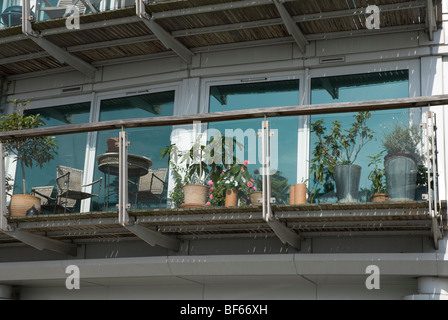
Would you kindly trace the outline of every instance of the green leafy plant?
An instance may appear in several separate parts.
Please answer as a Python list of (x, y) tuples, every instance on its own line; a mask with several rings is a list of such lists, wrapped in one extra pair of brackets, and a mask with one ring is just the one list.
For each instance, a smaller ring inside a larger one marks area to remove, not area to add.
[(383, 138), (382, 143), (388, 155), (393, 154), (404, 154), (408, 155), (415, 160), (417, 164), (421, 164), (423, 161), (423, 155), (419, 151), (419, 146), (422, 141), (422, 134), (419, 126), (401, 123), (394, 126), (392, 130), (386, 134)]
[[(57, 152), (57, 146), (56, 142), (52, 137), (46, 136), (33, 137), (32, 135), (27, 137), (15, 138), (8, 139), (4, 141), (5, 145), (5, 151), (9, 154), (15, 154), (15, 159), (20, 165), (23, 182), (23, 193), (26, 193), (26, 188), (25, 167), (31, 168), (36, 165), (42, 168), (44, 164), (54, 159)], [(46, 125), (39, 114), (33, 115), (25, 115), (24, 110), (30, 106), (30, 100), (7, 100), (13, 103), (15, 110), (12, 114), (0, 117), (0, 131), (13, 131), (20, 130), (35, 129)]]
[(373, 156), (369, 156), (369, 157), (371, 161), (368, 165), (368, 167), (374, 166), (371, 172), (369, 173), (368, 178), (372, 183), (372, 187), (371, 191), (375, 194), (376, 193), (386, 193), (387, 189), (386, 187), (385, 176), (385, 169), (380, 167), (384, 154), (384, 150), (378, 154)]
[(342, 129), (342, 125), (340, 121), (334, 121), (332, 128), (328, 131), (324, 124), (324, 119), (319, 119), (311, 124), (311, 130), (317, 137), (317, 141), (312, 152), (313, 157), (310, 162), (310, 170), (314, 177), (314, 182), (324, 187), (324, 189), (329, 189), (329, 186), (324, 186), (325, 181), (334, 174), (334, 167), (340, 165), (353, 164), (356, 160), (360, 152), (365, 146), (369, 142), (374, 139), (374, 133), (367, 125), (367, 121), (372, 118), (370, 111), (360, 111), (355, 116), (355, 120), (348, 129)]

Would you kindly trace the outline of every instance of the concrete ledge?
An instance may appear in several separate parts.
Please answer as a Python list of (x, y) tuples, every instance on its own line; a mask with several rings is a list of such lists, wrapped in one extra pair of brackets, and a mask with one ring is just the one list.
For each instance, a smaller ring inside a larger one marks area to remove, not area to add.
[(77, 265), (80, 269), (80, 275), (83, 280), (92, 279), (151, 277), (222, 276), (240, 276), (255, 275), (278, 276), (315, 276), (366, 275), (366, 268), (370, 265), (378, 266), (382, 276), (390, 275), (395, 276), (421, 277), (426, 276), (448, 276), (448, 262), (445, 255), (439, 255), (435, 253), (418, 253), (414, 254), (294, 254), (252, 255), (193, 256), (133, 258), (78, 260), (8, 263), (0, 263), (0, 283), (6, 283), (10, 281), (37, 280), (49, 280), (66, 279), (67, 275), (65, 271), (68, 265)]

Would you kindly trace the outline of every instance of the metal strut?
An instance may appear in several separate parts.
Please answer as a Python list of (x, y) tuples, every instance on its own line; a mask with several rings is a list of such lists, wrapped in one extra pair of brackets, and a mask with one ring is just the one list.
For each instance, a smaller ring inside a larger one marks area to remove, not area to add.
[(427, 183), (428, 193), (427, 195), (429, 210), (432, 220), (432, 232), (435, 249), (438, 249), (438, 240), (443, 239), (443, 231), (442, 216), (440, 213), (440, 207), (438, 193), (438, 177), (437, 156), (436, 125), (436, 116), (434, 112), (428, 111), (426, 113), (426, 123), (422, 124), (422, 128), (424, 128), (426, 133), (425, 136), (425, 156), (427, 172)]
[(273, 134), (270, 130), (270, 126), (269, 121), (265, 120), (262, 123), (261, 139), (262, 141), (262, 192), (263, 196), (262, 201), (262, 206), (263, 218), (282, 242), (282, 243), (286, 243), (300, 250), (301, 244), (300, 236), (281, 222), (277, 220), (272, 209), (271, 203), (275, 202), (275, 198), (271, 198), (271, 190), (270, 147), (270, 138)]

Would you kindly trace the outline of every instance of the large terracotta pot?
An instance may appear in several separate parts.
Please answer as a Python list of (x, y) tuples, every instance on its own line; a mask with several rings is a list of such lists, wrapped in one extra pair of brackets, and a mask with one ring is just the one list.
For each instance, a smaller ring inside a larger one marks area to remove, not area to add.
[(41, 213), (41, 199), (37, 197), (32, 195), (22, 194), (14, 194), (11, 198), (9, 210), (11, 216), (26, 216), (28, 210), (32, 210), (34, 206), (34, 208), (37, 212)]
[(237, 206), (238, 202), (238, 190), (234, 189), (230, 190), (226, 190), (225, 205), (227, 207), (233, 207)]
[(186, 204), (182, 207), (191, 207), (198, 206), (196, 207), (204, 206), (206, 202), (209, 189), (209, 187), (207, 186), (196, 184), (189, 184), (184, 186), (183, 185), (184, 199), (184, 204)]

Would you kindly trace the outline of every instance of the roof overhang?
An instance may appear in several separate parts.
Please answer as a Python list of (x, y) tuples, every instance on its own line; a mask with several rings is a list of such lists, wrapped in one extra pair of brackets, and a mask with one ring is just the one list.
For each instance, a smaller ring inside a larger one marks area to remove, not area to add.
[(146, 4), (141, 0), (136, 5), (122, 9), (82, 15), (80, 19), (80, 29), (67, 29), (65, 18), (54, 19), (31, 23), (27, 18), (24, 27), (16, 26), (0, 30), (0, 75), (8, 76), (53, 70), (65, 70), (69, 66), (92, 78), (98, 66), (125, 58), (179, 56), (185, 64), (190, 63), (195, 54), (200, 52), (255, 45), (282, 43), (288, 42), (297, 46), (301, 54), (305, 54), (308, 46), (313, 41), (346, 37), (364, 36), (409, 31), (427, 31), (429, 40), (433, 38), (433, 34), (441, 25), (441, 0), (390, 0), (378, 1), (379, 17), (379, 29), (370, 29), (367, 23), (369, 17), (374, 18), (365, 6), (356, 7), (356, 3), (340, 0), (322, 3), (322, 1), (268, 0), (222, 0), (218, 2), (210, 0), (172, 1), (152, 1)]

